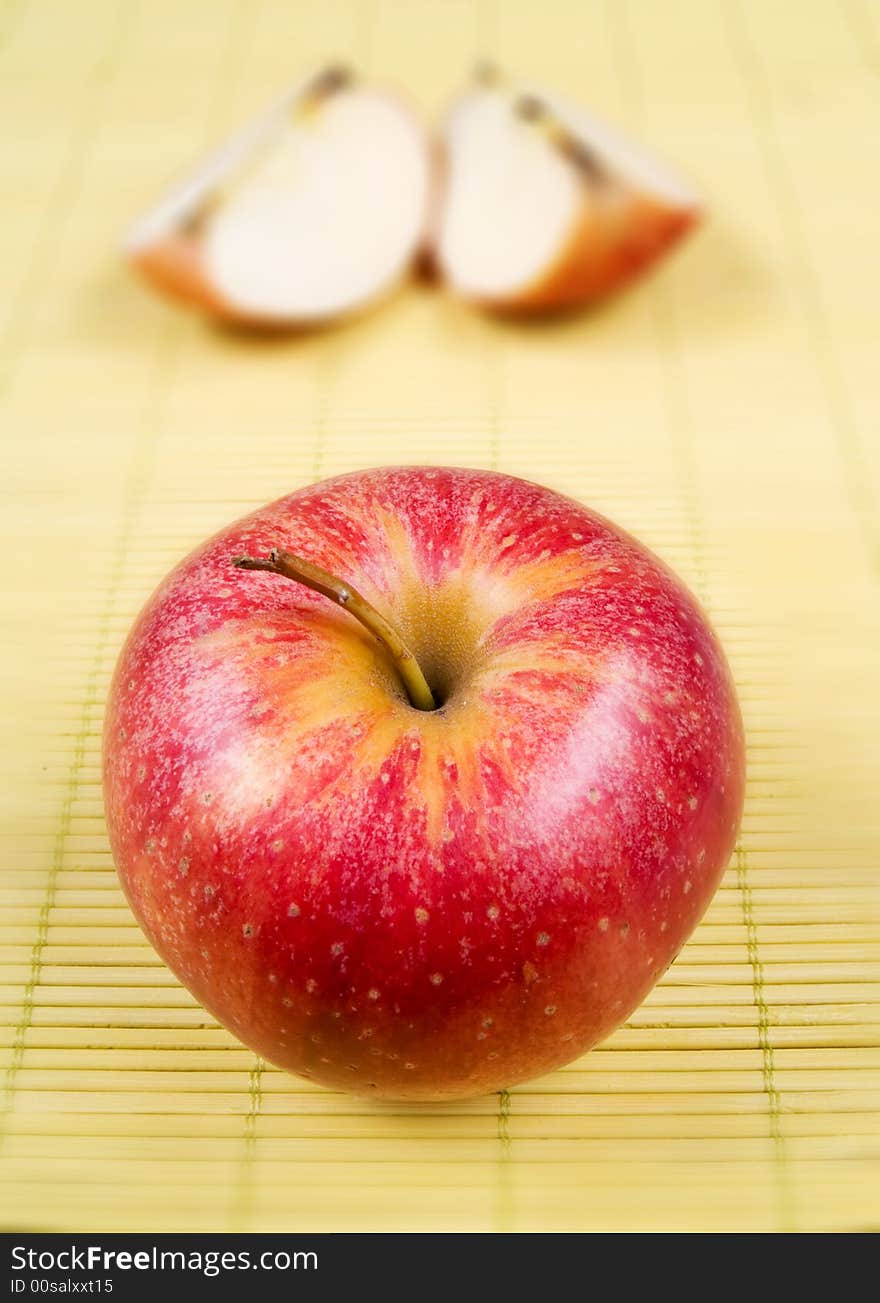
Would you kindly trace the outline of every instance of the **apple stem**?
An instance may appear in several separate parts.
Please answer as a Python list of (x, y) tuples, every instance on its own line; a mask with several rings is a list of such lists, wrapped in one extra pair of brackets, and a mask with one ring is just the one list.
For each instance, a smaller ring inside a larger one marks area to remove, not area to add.
[(343, 64), (330, 64), (315, 76), (304, 92), (303, 101), (306, 106), (311, 106), (322, 102), (332, 95), (349, 86), (355, 77), (352, 69)]
[(237, 569), (267, 571), (295, 581), (331, 599), (357, 619), (386, 647), (402, 680), (411, 704), (416, 708), (425, 711), (436, 710), (436, 703), (431, 690), (414, 655), (393, 625), (354, 588), (322, 568), (287, 551), (272, 549), (266, 558), (243, 556), (236, 558), (233, 563)]

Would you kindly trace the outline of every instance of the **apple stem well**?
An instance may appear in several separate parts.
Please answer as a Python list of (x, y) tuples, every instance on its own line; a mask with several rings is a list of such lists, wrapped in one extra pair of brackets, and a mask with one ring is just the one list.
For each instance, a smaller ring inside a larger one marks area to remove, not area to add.
[(419, 710), (434, 711), (437, 707), (432, 691), (413, 653), (404, 641), (397, 629), (359, 593), (350, 585), (319, 566), (284, 550), (272, 549), (266, 558), (243, 556), (236, 558), (233, 563), (237, 569), (267, 571), (297, 582), (329, 598), (350, 613), (385, 646), (405, 687), (410, 703)]

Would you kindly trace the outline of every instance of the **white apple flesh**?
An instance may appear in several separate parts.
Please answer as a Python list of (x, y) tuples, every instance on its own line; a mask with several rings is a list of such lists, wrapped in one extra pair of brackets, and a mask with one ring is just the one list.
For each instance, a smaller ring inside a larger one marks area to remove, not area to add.
[(489, 307), (512, 312), (555, 310), (588, 302), (616, 290), (664, 252), (698, 219), (698, 199), (675, 177), (593, 115), (549, 93), (524, 86), (511, 86), (492, 77), (468, 91), (451, 110), (445, 130), (446, 190), (437, 239), (437, 262), (450, 287), (463, 297)]
[(426, 136), (414, 114), (390, 92), (358, 84), (344, 70), (332, 68), (290, 89), (273, 108), (238, 134), (134, 226), (124, 246), (133, 263), (157, 286), (222, 318), (258, 324), (286, 326), (326, 321), (361, 309), (393, 287), (407, 271), (422, 242), (428, 212), (431, 172)]

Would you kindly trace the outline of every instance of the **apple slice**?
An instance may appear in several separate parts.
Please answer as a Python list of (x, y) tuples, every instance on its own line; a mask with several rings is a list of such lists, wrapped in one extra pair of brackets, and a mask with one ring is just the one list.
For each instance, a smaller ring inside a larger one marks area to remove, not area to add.
[(438, 265), (452, 289), (466, 298), (495, 309), (514, 312), (553, 310), (586, 303), (611, 293), (647, 267), (676, 242), (699, 218), (699, 201), (680, 181), (589, 113), (550, 94), (506, 83), (487, 70), (454, 107), (445, 126), (446, 196), (436, 239)]
[(423, 239), (428, 211), (431, 169), (426, 135), (413, 114), (392, 93), (358, 84), (347, 69), (331, 67), (291, 88), (271, 109), (236, 135), (134, 226), (124, 246), (131, 260), (155, 286), (225, 319), (273, 326), (317, 323), (357, 310), (390, 289), (408, 268)]

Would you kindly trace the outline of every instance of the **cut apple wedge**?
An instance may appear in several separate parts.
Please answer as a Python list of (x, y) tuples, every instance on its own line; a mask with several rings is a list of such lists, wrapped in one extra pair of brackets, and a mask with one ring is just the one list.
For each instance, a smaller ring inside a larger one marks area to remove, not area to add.
[(292, 326), (323, 322), (360, 309), (390, 289), (408, 269), (424, 239), (432, 171), (426, 135), (414, 114), (392, 93), (359, 84), (347, 69), (331, 67), (293, 87), (267, 112), (236, 135), (133, 227), (123, 247), (132, 261), (156, 287), (224, 319), (271, 326)]
[(493, 72), (484, 71), (451, 110), (444, 133), (446, 178), (444, 203), (436, 226), (436, 261), (449, 286), (463, 297), (497, 310), (523, 313), (558, 310), (602, 298), (622, 286), (660, 257), (698, 220), (701, 211), (696, 196), (665, 169), (588, 112), (549, 93), (504, 82)]

